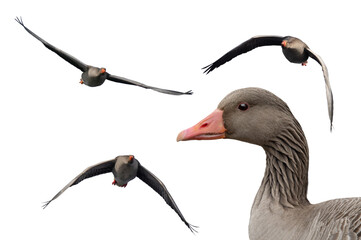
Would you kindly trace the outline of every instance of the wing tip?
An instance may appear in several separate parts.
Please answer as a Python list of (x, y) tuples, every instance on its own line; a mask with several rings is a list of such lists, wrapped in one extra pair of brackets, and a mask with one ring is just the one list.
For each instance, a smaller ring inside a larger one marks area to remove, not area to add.
[(193, 95), (193, 91), (191, 90), (188, 91), (182, 94), (189, 95)]
[(204, 69), (203, 73), (206, 74), (208, 74), (216, 68), (213, 63), (211, 64), (210, 64), (202, 68), (202, 71)]
[(187, 223), (189, 222), (185, 222), (186, 225), (190, 230), (193, 234), (195, 234), (199, 232), (195, 229), (200, 227)]
[(186, 92), (181, 92), (172, 90), (162, 89), (150, 87), (149, 89), (151, 89), (158, 92), (171, 95), (193, 95), (193, 91), (191, 90), (190, 90)]
[(15, 21), (17, 21), (20, 25), (24, 26), (23, 21), (21, 16), (19, 17), (16, 16)]
[(49, 205), (52, 200), (50, 200), (45, 202), (44, 202), (42, 206), (43, 210), (44, 209)]

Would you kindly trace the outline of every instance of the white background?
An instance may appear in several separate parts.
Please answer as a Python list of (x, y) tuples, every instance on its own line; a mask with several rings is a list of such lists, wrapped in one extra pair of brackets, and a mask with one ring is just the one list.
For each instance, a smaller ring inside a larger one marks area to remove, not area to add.
[[(361, 18), (358, 1), (264, 1), (162, 1), (24, 1), (2, 1), (0, 11), (1, 37), (0, 136), (1, 186), (0, 209), (0, 239), (9, 239), (247, 239), (249, 214), (253, 200), (262, 179), (265, 165), (265, 155), (260, 147), (232, 140), (176, 142), (176, 136), (182, 130), (195, 124), (213, 111), (224, 96), (235, 89), (254, 86), (264, 88), (271, 91), (286, 101), (303, 128), (308, 140), (310, 151), (309, 200), (314, 203), (335, 198), (361, 196), (360, 179), (360, 101), (360, 28)], [(89, 179), (68, 190), (44, 210), (40, 207), (86, 167), (122, 154), (134, 154), (141, 163), (165, 183), (189, 223), (200, 226), (198, 234), (193, 235), (158, 195), (138, 179), (131, 181), (125, 189), (112, 186), (112, 173)], [(229, 50), (253, 36), (266, 34), (296, 36), (306, 42), (311, 49), (322, 57), (328, 68), (335, 101), (334, 130), (330, 134), (324, 83), (321, 67), (311, 58), (307, 67), (289, 63), (284, 57), (279, 46), (260, 48), (234, 59), (208, 75), (203, 74), (201, 68), (217, 59)], [(14, 21), (15, 16), (22, 16), (26, 26), (48, 42), (68, 52), (88, 64), (106, 68), (109, 73), (126, 77), (151, 85), (181, 91), (194, 90), (193, 96), (171, 96), (140, 88), (106, 81), (101, 87), (92, 88), (79, 84), (81, 72), (47, 49)]]

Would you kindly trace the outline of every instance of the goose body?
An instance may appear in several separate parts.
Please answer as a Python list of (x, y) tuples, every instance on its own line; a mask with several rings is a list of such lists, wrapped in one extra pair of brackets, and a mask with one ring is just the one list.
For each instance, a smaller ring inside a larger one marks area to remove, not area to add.
[(101, 68), (88, 65), (79, 60), (71, 55), (52, 45), (37, 35), (25, 26), (21, 18), (14, 19), (30, 34), (38, 40), (43, 43), (45, 47), (52, 51), (69, 63), (75, 67), (82, 71), (80, 83), (86, 85), (90, 87), (96, 87), (101, 85), (107, 80), (124, 84), (132, 85), (144, 88), (153, 90), (159, 92), (172, 95), (184, 95), (182, 94), (191, 95), (193, 91), (182, 92), (154, 87), (132, 80), (122, 77), (114, 75), (108, 73), (105, 68), (101, 67)]
[(291, 112), (286, 103), (270, 92), (259, 88), (247, 88), (233, 91), (223, 99), (214, 112), (194, 126), (179, 133), (176, 141), (197, 140), (206, 140), (228, 138), (243, 141), (261, 146), (266, 154), (266, 168), (263, 180), (254, 200), (251, 212), (249, 227), (249, 236), (251, 240), (332, 240), (361, 239), (361, 198), (352, 198), (331, 200), (317, 204), (311, 204), (307, 198), (309, 153), (307, 141), (300, 125)]
[(284, 37), (278, 36), (271, 36), (257, 36), (253, 37), (234, 48), (225, 54), (219, 59), (203, 68), (205, 73), (209, 73), (227, 62), (240, 55), (248, 52), (258, 47), (267, 46), (281, 46), (283, 54), (289, 62), (294, 63), (301, 64), (305, 66), (309, 57), (310, 57), (320, 64), (322, 68), (325, 84), (329, 118), (330, 120), (330, 127), (332, 130), (333, 116), (333, 97), (332, 90), (330, 84), (328, 72), (326, 65), (320, 56), (314, 52), (301, 40), (295, 37), (289, 36)]
[(114, 180), (112, 184), (121, 187), (126, 187), (129, 181), (130, 181), (137, 177), (145, 183), (160, 195), (165, 201), (178, 215), (181, 219), (192, 232), (195, 232), (194, 226), (188, 223), (177, 206), (175, 202), (165, 186), (162, 181), (149, 171), (141, 165), (137, 159), (132, 155), (122, 155), (124, 156), (119, 156), (114, 159), (102, 162), (94, 165), (87, 168), (72, 180), (51, 199), (44, 204), (42, 208), (46, 208), (50, 203), (61, 195), (65, 191), (69, 188), (79, 183), (85, 179), (102, 174), (112, 172), (114, 176)]

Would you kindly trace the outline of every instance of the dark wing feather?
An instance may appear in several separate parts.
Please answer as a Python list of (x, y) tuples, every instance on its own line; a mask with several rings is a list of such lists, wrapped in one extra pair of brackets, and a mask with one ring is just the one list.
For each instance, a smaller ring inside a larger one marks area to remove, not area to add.
[(50, 203), (51, 202), (57, 198), (68, 188), (75, 185), (79, 183), (85, 179), (102, 174), (106, 173), (111, 172), (114, 167), (116, 160), (115, 159), (111, 160), (110, 160), (96, 164), (87, 168), (70, 182), (61, 190), (50, 200), (46, 202), (43, 206), (43, 208), (47, 207)]
[(206, 74), (207, 74), (216, 68), (217, 68), (225, 63), (242, 54), (252, 50), (258, 47), (274, 45), (281, 45), (282, 41), (283, 41), (284, 37), (276, 36), (256, 36), (244, 42), (228, 52), (216, 61), (213, 63), (207, 66), (202, 68)]
[(326, 90), (326, 94), (328, 106), (328, 111), (330, 122), (330, 128), (332, 131), (333, 115), (333, 111), (334, 105), (332, 89), (331, 88), (329, 79), (328, 70), (326, 66), (321, 57), (314, 53), (311, 49), (307, 48), (306, 49), (306, 50), (311, 58), (312, 58), (316, 61), (321, 65), (324, 77)]
[(120, 83), (138, 86), (146, 89), (150, 89), (156, 91), (167, 94), (176, 95), (184, 95), (182, 94), (190, 95), (194, 93), (191, 90), (186, 92), (180, 92), (171, 90), (163, 89), (146, 85), (139, 82), (122, 77), (117, 76), (109, 74), (108, 74), (107, 78), (108, 80)]
[(145, 168), (139, 164), (137, 175), (138, 179), (139, 178), (148, 185), (161, 196), (166, 202), (178, 215), (181, 219), (192, 232), (196, 232), (195, 227), (187, 222), (178, 208), (175, 202), (170, 194), (161, 180), (160, 180), (153, 174)]
[(23, 26), (25, 30), (41, 42), (50, 50), (52, 51), (71, 64), (79, 69), (83, 72), (85, 72), (88, 68), (88, 66), (76, 58), (65, 52), (57, 48), (44, 40), (34, 33), (23, 24), (22, 18), (15, 17), (17, 18), (15, 19), (19, 24)]

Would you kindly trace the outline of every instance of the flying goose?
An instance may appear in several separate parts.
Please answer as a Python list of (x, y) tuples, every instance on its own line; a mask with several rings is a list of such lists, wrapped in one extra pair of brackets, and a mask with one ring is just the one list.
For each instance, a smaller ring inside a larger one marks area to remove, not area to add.
[(309, 152), (306, 138), (300, 125), (291, 112), (286, 103), (270, 92), (259, 88), (246, 88), (234, 91), (225, 97), (219, 104), (216, 110), (196, 125), (179, 133), (176, 141), (221, 139), (225, 138), (238, 140), (261, 146), (266, 152), (266, 168), (263, 180), (254, 200), (251, 212), (249, 227), (249, 236), (251, 240), (332, 240), (361, 239), (361, 198), (352, 198), (336, 199), (312, 205), (307, 198)]
[(239, 55), (246, 53), (258, 47), (266, 46), (277, 45), (282, 47), (282, 51), (287, 60), (293, 63), (300, 63), (304, 66), (306, 66), (308, 57), (311, 57), (321, 65), (324, 77), (326, 90), (326, 94), (328, 107), (328, 111), (330, 122), (330, 128), (332, 131), (333, 115), (333, 97), (332, 90), (330, 84), (328, 72), (327, 68), (324, 62), (321, 57), (314, 52), (301, 40), (295, 37), (289, 36), (284, 37), (276, 36), (255, 36), (244, 42), (228, 52), (216, 61), (201, 69), (205, 69), (204, 73), (208, 74), (216, 68), (231, 60)]
[(181, 92), (170, 90), (149, 86), (139, 82), (122, 77), (121, 77), (107, 73), (105, 68), (101, 67), (101, 68), (91, 66), (84, 63), (67, 53), (52, 45), (41, 38), (25, 26), (21, 18), (16, 17), (16, 21), (29, 33), (34, 37), (44, 44), (48, 49), (52, 51), (71, 64), (82, 71), (80, 83), (92, 87), (94, 87), (102, 85), (106, 79), (112, 81), (125, 84), (133, 85), (167, 94), (176, 95), (182, 95), (184, 94), (189, 95), (193, 94), (191, 90), (186, 92)]
[(73, 186), (88, 178), (102, 174), (112, 172), (114, 176), (114, 180), (111, 184), (121, 187), (126, 187), (129, 181), (133, 180), (136, 176), (149, 186), (161, 196), (165, 201), (178, 215), (181, 219), (192, 232), (196, 232), (195, 227), (187, 222), (180, 211), (172, 197), (165, 186), (162, 181), (149, 171), (141, 165), (137, 159), (132, 155), (122, 155), (124, 156), (119, 156), (114, 159), (96, 164), (87, 168), (77, 176), (71, 181), (62, 189), (50, 200), (46, 202), (43, 206), (44, 209), (54, 200), (60, 196), (64, 191)]

